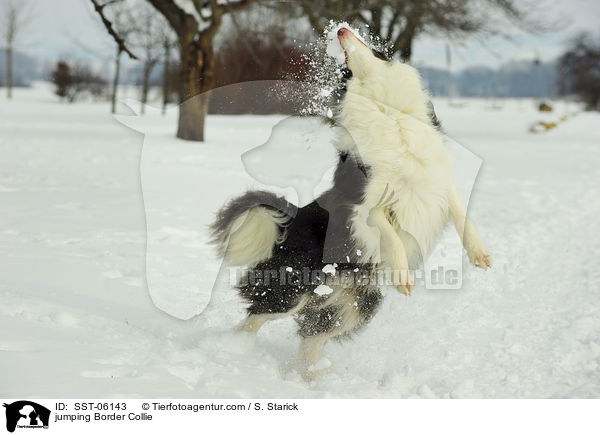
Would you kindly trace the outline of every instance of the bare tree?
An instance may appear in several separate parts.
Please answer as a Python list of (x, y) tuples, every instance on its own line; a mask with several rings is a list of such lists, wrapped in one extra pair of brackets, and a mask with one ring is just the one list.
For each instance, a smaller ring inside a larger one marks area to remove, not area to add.
[[(439, 34), (453, 38), (475, 33), (501, 33), (506, 20), (532, 30), (543, 29), (542, 24), (529, 19), (529, 12), (527, 8), (531, 6), (514, 0), (342, 0), (296, 0), (285, 3), (275, 2), (275, 7), (284, 7), (292, 13), (305, 15), (317, 33), (322, 33), (330, 20), (344, 20), (357, 25), (367, 27), (370, 34), (378, 37), (387, 48), (390, 56), (399, 53), (400, 59), (409, 60), (412, 54), (413, 41), (420, 33)], [(492, 19), (493, 15), (499, 18)]]
[(52, 73), (52, 80), (56, 87), (55, 94), (61, 98), (65, 98), (73, 81), (72, 79), (71, 68), (66, 61), (59, 61), (57, 64), (55, 69)]
[(6, 76), (7, 98), (12, 100), (13, 74), (13, 56), (14, 46), (19, 36), (24, 32), (31, 21), (31, 8), (30, 3), (26, 0), (4, 0), (0, 11), (3, 34), (2, 36), (5, 44), (6, 62)]
[(157, 12), (154, 8), (145, 1), (135, 3), (135, 8), (129, 10), (129, 19), (135, 28), (131, 37), (131, 46), (135, 48), (140, 54), (141, 59), (143, 63), (142, 84), (141, 99), (141, 113), (145, 113), (145, 107), (148, 98), (149, 84), (151, 74), (153, 69), (163, 57), (168, 58), (167, 63), (170, 61), (170, 50), (173, 44), (174, 36), (172, 31), (163, 16)]
[[(162, 114), (166, 113), (167, 106), (171, 99), (172, 89), (175, 83), (172, 79), (171, 70), (177, 66), (171, 63), (176, 60), (173, 55), (173, 51), (177, 45), (177, 36), (163, 17), (159, 16), (160, 25), (154, 27), (153, 32), (154, 30), (159, 52), (159, 62), (162, 62), (163, 66), (162, 77)], [(158, 14), (152, 7), (151, 9), (154, 14)]]
[[(117, 48), (114, 59), (115, 61), (114, 73), (111, 97), (111, 112), (115, 114), (116, 108), (116, 104), (120, 75), (121, 56), (123, 52), (127, 52), (131, 58), (132, 54), (128, 49), (125, 43), (137, 29), (132, 19), (132, 15), (134, 12), (133, 7), (125, 2), (115, 2), (110, 11), (112, 17), (112, 21), (116, 34), (124, 40), (122, 44), (117, 43)], [(140, 60), (137, 56), (133, 55), (135, 60)]]
[(215, 80), (214, 71), (215, 59), (213, 47), (213, 40), (222, 23), (223, 16), (227, 14), (245, 7), (256, 0), (147, 0), (166, 18), (178, 38), (180, 61), (180, 104), (177, 137), (188, 140), (203, 141), (205, 119), (208, 109), (209, 95), (208, 91), (214, 87)]
[(83, 65), (77, 65), (71, 66), (65, 61), (58, 61), (56, 68), (52, 73), (52, 79), (56, 87), (55, 92), (61, 98), (66, 99), (69, 103), (73, 103), (76, 99), (85, 94), (87, 96), (94, 98), (98, 98), (104, 95), (106, 84), (103, 78), (98, 75), (88, 67)]
[(165, 114), (167, 106), (170, 101), (170, 86), (169, 81), (172, 58), (172, 49), (176, 47), (177, 40), (171, 29), (165, 29), (162, 33), (163, 63), (162, 94), (162, 113)]
[(577, 95), (585, 102), (587, 110), (600, 110), (600, 40), (587, 33), (583, 33), (574, 38), (569, 49), (560, 57), (558, 62), (559, 90), (563, 95)]
[[(116, 43), (115, 68), (112, 87), (111, 102), (111, 112), (115, 114), (120, 71), (121, 55), (125, 51), (131, 59), (140, 60), (128, 48), (126, 44), (127, 40), (135, 30), (132, 20), (133, 11), (131, 5), (122, 0), (109, 0), (102, 4), (97, 0), (90, 0), (101, 19), (107, 31)], [(110, 6), (110, 19), (105, 13), (105, 8)]]
[[(208, 107), (209, 95), (208, 91), (212, 89), (215, 81), (214, 72), (214, 59), (213, 40), (222, 23), (223, 17), (227, 14), (247, 6), (257, 0), (146, 0), (154, 6), (164, 17), (177, 36), (180, 58), (180, 88), (179, 95), (180, 101), (177, 137), (187, 140), (204, 141), (204, 125)], [(98, 0), (90, 0), (103, 21), (108, 32), (118, 44), (120, 51), (125, 45), (125, 38), (114, 30), (111, 22), (103, 15), (102, 10), (107, 5), (121, 1), (119, 0), (109, 0), (101, 6)]]

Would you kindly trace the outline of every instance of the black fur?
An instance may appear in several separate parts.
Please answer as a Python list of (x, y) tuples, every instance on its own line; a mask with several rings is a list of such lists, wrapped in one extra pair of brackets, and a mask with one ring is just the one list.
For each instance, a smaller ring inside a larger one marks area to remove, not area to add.
[(437, 116), (435, 112), (434, 106), (432, 102), (430, 100), (429, 102), (429, 110), (430, 108), (429, 115), (433, 126), (439, 130), (442, 130), (442, 126), (441, 122)]
[(321, 334), (329, 333), (335, 330), (343, 320), (343, 313), (344, 307), (341, 303), (351, 303), (351, 309), (357, 310), (360, 315), (360, 321), (353, 329), (335, 337), (339, 339), (347, 338), (353, 333), (369, 322), (375, 314), (381, 302), (382, 294), (376, 285), (372, 284), (369, 285), (349, 287), (346, 291), (349, 298), (333, 304), (325, 306), (321, 304), (322, 301), (315, 297), (299, 312), (295, 319), (299, 326), (299, 334), (303, 337), (309, 337)]
[(283, 243), (274, 248), (272, 257), (251, 268), (238, 286), (241, 296), (250, 303), (248, 310), (249, 314), (284, 313), (294, 308), (306, 292), (314, 290), (319, 283), (307, 282), (303, 274), (306, 267), (310, 272), (322, 269), (322, 248), (326, 233), (328, 217), (326, 211), (314, 202), (298, 210), (297, 214), (286, 229), (286, 238)]
[(359, 261), (350, 231), (350, 219), (353, 206), (362, 202), (370, 170), (368, 166), (362, 164), (353, 156), (347, 153), (340, 153), (333, 181), (333, 187), (315, 200), (317, 204), (329, 212), (329, 220), (327, 228), (327, 235), (323, 252), (323, 258), (325, 262), (331, 263), (335, 262), (340, 263), (348, 262), (349, 257), (351, 263), (358, 263)]
[(351, 79), (353, 75), (351, 70), (348, 67), (344, 66), (341, 70), (340, 82), (332, 94), (332, 104), (336, 107), (340, 104), (344, 97), (347, 91), (347, 81)]

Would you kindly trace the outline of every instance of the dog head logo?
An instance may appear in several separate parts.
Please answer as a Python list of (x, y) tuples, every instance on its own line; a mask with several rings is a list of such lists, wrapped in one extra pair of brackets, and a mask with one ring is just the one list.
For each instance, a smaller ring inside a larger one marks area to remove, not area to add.
[[(207, 142), (200, 145), (183, 141), (165, 141), (164, 122), (160, 110), (147, 107), (145, 117), (137, 116), (138, 102), (124, 101), (134, 115), (116, 115), (116, 120), (143, 134), (143, 145), (141, 150), (140, 175), (146, 223), (146, 281), (150, 295), (156, 307), (177, 318), (189, 319), (207, 310), (218, 298), (214, 289), (237, 280), (234, 268), (206, 260), (216, 257), (209, 229), (224, 201), (238, 196), (245, 190), (264, 190), (286, 198), (300, 208), (314, 200), (327, 212), (330, 219), (324, 244), (324, 262), (338, 264), (348, 261), (346, 253), (340, 256), (338, 240), (343, 239), (345, 228), (332, 224), (345, 217), (348, 210), (332, 207), (327, 197), (319, 196), (336, 176), (336, 167), (345, 169), (344, 173), (352, 175), (353, 184), (367, 175), (358, 161), (350, 159), (336, 166), (336, 154), (331, 144), (334, 137), (331, 126), (311, 117), (267, 117), (260, 121), (250, 118), (240, 118), (240, 128), (228, 117), (211, 119), (207, 133)], [(462, 284), (462, 246), (458, 237), (443, 239), (425, 261), (422, 275), (428, 289), (459, 289)], [(446, 144), (455, 157), (455, 185), (467, 204), (482, 160), (457, 142), (446, 136)], [(224, 94), (244, 92), (252, 97), (257, 107), (277, 89), (282, 94), (292, 95), (309, 84), (281, 81), (260, 81), (227, 86), (211, 91), (212, 98)], [(357, 257), (364, 254), (356, 250)]]
[(50, 415), (51, 411), (43, 406), (31, 401), (21, 400), (23, 401), (17, 401), (10, 404), (4, 404), (6, 416), (6, 427), (8, 432), (14, 432), (16, 428), (48, 428)]
[(315, 191), (323, 181), (324, 176), (335, 168), (336, 162), (334, 154), (330, 152), (330, 144), (334, 138), (332, 131), (319, 118), (301, 118), (292, 116), (281, 120), (271, 128), (270, 135), (266, 142), (247, 151), (240, 156), (245, 170), (253, 179), (270, 188), (291, 189), (297, 198), (297, 205), (301, 207), (307, 205), (315, 199)]

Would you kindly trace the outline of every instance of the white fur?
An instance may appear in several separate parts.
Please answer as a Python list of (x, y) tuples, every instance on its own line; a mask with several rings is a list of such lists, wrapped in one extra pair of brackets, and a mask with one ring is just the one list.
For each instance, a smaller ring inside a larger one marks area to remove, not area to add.
[(423, 88), (419, 74), (412, 66), (398, 62), (387, 62), (376, 58), (368, 47), (349, 33), (339, 40), (346, 53), (353, 76), (347, 83), (347, 93), (335, 118), (341, 127), (336, 142), (337, 149), (353, 153), (371, 169), (363, 203), (355, 207), (352, 228), (358, 247), (363, 251), (362, 262), (381, 261), (393, 269), (405, 271), (422, 255), (424, 259), (432, 249), (437, 238), (452, 216), (470, 256), (488, 255), (472, 224), (457, 199), (452, 179), (452, 157), (444, 142), (443, 136), (432, 124), (429, 114), (429, 96)]
[(251, 267), (261, 261), (271, 257), (274, 245), (283, 241), (280, 235), (279, 226), (283, 225), (290, 219), (287, 216), (263, 207), (253, 207), (242, 214), (233, 221), (229, 230), (228, 242), (224, 254), (224, 258), (230, 265), (237, 266), (247, 265)]

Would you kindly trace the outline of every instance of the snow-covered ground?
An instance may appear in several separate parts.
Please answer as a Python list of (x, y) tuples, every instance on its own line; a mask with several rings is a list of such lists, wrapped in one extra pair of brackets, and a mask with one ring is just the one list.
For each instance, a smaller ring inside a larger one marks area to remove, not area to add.
[[(491, 270), (483, 271), (464, 264), (461, 290), (429, 290), (419, 285), (410, 298), (388, 289), (383, 307), (368, 327), (351, 342), (327, 344), (325, 353), (332, 366), (329, 373), (307, 384), (297, 372), (295, 358), (299, 342), (292, 319), (275, 320), (261, 329), (256, 343), (232, 329), (243, 318), (243, 308), (206, 239), (205, 222), (226, 198), (260, 181), (260, 175), (249, 176), (240, 155), (267, 142), (284, 116), (209, 116), (206, 143), (196, 144), (174, 140), (175, 112), (121, 120), (152, 135), (142, 151), (143, 136), (110, 117), (106, 103), (61, 104), (43, 83), (32, 89), (16, 89), (13, 101), (0, 103), (0, 394), (5, 397), (463, 397), (600, 397), (600, 233), (596, 228), (600, 207), (600, 114), (580, 113), (544, 134), (532, 134), (528, 130), (533, 121), (557, 118), (577, 108), (557, 101), (554, 114), (541, 116), (530, 101), (500, 101), (500, 108), (491, 109), (489, 101), (464, 99), (461, 108), (442, 99), (434, 102), (448, 134), (484, 160), (468, 208), (495, 262)], [(292, 160), (296, 169), (314, 167), (314, 161), (301, 161), (311, 155), (297, 150), (293, 121), (288, 130), (291, 148), (282, 160)], [(313, 186), (321, 168), (315, 173), (276, 189), (295, 199), (289, 185)], [(216, 277), (217, 285), (205, 313), (194, 317), (209, 297)], [(318, 154), (331, 161), (334, 152), (328, 147)], [(453, 243), (449, 234), (441, 245)]]

